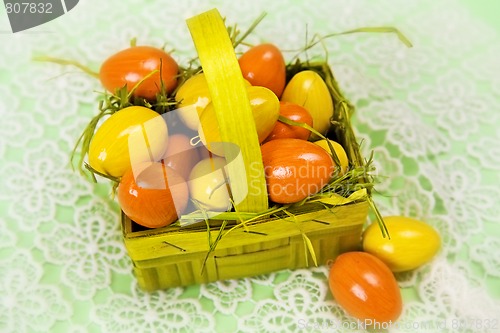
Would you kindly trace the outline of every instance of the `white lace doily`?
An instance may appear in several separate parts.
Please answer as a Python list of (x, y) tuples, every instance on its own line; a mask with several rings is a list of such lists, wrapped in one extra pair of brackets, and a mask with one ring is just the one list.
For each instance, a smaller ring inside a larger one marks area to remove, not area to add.
[[(181, 63), (195, 54), (184, 19), (216, 6), (229, 22), (246, 28), (265, 10), (268, 14), (249, 40), (273, 42), (283, 49), (298, 49), (304, 45), (306, 34), (326, 34), (366, 26), (396, 26), (415, 44), (407, 49), (393, 34), (357, 34), (328, 39), (325, 43), (331, 65), (343, 90), (357, 108), (354, 124), (366, 156), (373, 150), (379, 177), (377, 203), (384, 214), (404, 215), (422, 219), (440, 230), (444, 246), (435, 260), (417, 270), (397, 275), (404, 299), (403, 316), (388, 332), (500, 332), (500, 186), (500, 103), (500, 26), (478, 8), (485, 2), (415, 0), (235, 1), (154, 1), (82, 0), (69, 14), (29, 31), (11, 34), (6, 15), (0, 15), (0, 130), (0, 332), (364, 332), (333, 300), (327, 285), (327, 268), (277, 272), (266, 276), (146, 293), (137, 288), (121, 237), (117, 204), (109, 197), (110, 187), (107, 183), (91, 184), (70, 169), (68, 159), (74, 142), (86, 122), (96, 112), (99, 82), (74, 68), (32, 61), (32, 56), (41, 54), (76, 60), (96, 68), (107, 56), (127, 46), (134, 36), (139, 44), (166, 45)], [(500, 7), (488, 3), (498, 14)]]

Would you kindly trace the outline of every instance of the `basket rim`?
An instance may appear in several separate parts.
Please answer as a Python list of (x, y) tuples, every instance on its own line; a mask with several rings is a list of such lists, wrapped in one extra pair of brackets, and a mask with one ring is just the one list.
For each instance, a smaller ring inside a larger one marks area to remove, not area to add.
[[(120, 217), (122, 228), (122, 234), (124, 238), (129, 239), (155, 236), (161, 234), (167, 234), (172, 233), (185, 234), (191, 232), (207, 232), (207, 224), (204, 220), (192, 225), (183, 227), (184, 226), (171, 225), (159, 228), (154, 228), (136, 231), (132, 230), (133, 224), (132, 226), (133, 221), (125, 215), (124, 211), (121, 211)], [(367, 200), (363, 199), (337, 206), (325, 207), (321, 204), (311, 203), (303, 205), (300, 211), (294, 210), (289, 211), (298, 216), (305, 214), (322, 211), (329, 211), (335, 214), (335, 209), (342, 207), (358, 207), (366, 204)], [(250, 227), (263, 223), (273, 222), (282, 219), (288, 215), (282, 214), (277, 215), (273, 214), (275, 216), (263, 216), (246, 224)], [(222, 224), (222, 220), (212, 219), (208, 220), (211, 229), (210, 231), (218, 231)], [(229, 227), (237, 225), (242, 221), (231, 220), (225, 225)]]

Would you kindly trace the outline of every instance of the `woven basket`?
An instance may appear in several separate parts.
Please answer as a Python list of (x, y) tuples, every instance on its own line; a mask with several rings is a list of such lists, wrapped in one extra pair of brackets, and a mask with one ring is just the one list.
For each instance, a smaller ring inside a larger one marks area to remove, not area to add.
[[(227, 238), (222, 238), (214, 251), (210, 253), (205, 263), (208, 249), (206, 228), (186, 228), (174, 227), (144, 231), (133, 232), (133, 222), (122, 214), (123, 230), (126, 248), (134, 264), (134, 271), (140, 287), (146, 290), (152, 290), (254, 276), (281, 270), (307, 267), (313, 265), (313, 258), (306, 258), (308, 252), (303, 241), (302, 233), (290, 220), (275, 218), (264, 219), (253, 224), (248, 232), (243, 229), (234, 230)], [(332, 210), (326, 210), (319, 207), (309, 207), (310, 211), (297, 214), (302, 230), (311, 241), (318, 264), (322, 266), (342, 252), (353, 250), (358, 247), (363, 224), (367, 217), (368, 207), (366, 201), (337, 207)], [(211, 231), (213, 239), (217, 236), (218, 230)], [(206, 266), (202, 269), (204, 261)]]
[[(306, 203), (289, 211), (293, 216), (277, 213), (251, 221), (243, 227), (232, 230), (230, 234), (220, 239), (215, 249), (211, 250), (206, 238), (217, 239), (220, 233), (221, 220), (210, 220), (210, 231), (205, 222), (182, 227), (176, 226), (144, 230), (122, 213), (122, 223), (124, 242), (134, 266), (134, 271), (140, 287), (146, 290), (152, 290), (254, 276), (285, 269), (295, 269), (316, 265), (324, 265), (340, 253), (356, 249), (359, 245), (360, 237), (363, 225), (367, 218), (369, 205), (365, 196), (335, 207), (317, 203)], [(314, 70), (331, 83), (329, 89), (336, 108), (327, 137), (338, 142), (344, 147), (352, 167), (362, 167), (364, 163), (350, 125), (348, 109), (338, 106), (347, 102), (340, 92), (329, 68), (326, 64), (308, 64), (294, 63), (287, 66), (287, 76), (290, 77), (298, 71), (309, 69)], [(237, 225), (242, 221), (227, 221), (226, 229), (233, 225)], [(208, 76), (200, 50), (198, 49), (203, 68)], [(219, 20), (218, 14), (211, 11), (210, 16)], [(223, 72), (223, 69), (215, 67), (215, 73)], [(240, 115), (236, 115), (232, 121), (238, 121)], [(211, 33), (207, 24), (206, 35)], [(229, 141), (238, 140), (229, 136)], [(258, 148), (258, 142), (251, 143)], [(242, 146), (242, 151), (250, 147)], [(235, 142), (241, 146), (242, 142)]]

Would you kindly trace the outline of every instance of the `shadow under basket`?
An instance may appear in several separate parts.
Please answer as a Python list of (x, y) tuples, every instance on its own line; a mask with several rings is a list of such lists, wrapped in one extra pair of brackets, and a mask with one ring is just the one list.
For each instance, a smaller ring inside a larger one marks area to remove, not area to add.
[[(304, 239), (304, 234), (310, 240), (318, 265), (325, 265), (341, 253), (357, 249), (359, 245), (362, 228), (367, 216), (369, 206), (367, 201), (343, 205), (330, 209), (319, 209), (318, 205), (310, 204), (301, 208), (301, 212), (297, 212), (293, 221), (288, 218), (269, 218), (253, 222), (246, 228), (239, 228), (232, 231), (230, 235), (221, 239), (214, 251), (208, 254), (207, 227), (169, 227), (157, 229), (133, 231), (139, 227), (122, 213), (122, 225), (125, 245), (134, 266), (134, 272), (140, 287), (148, 291), (238, 278), (249, 277), (286, 269), (294, 269), (314, 266), (314, 261)], [(212, 228), (211, 236), (215, 240), (219, 232), (219, 228)]]

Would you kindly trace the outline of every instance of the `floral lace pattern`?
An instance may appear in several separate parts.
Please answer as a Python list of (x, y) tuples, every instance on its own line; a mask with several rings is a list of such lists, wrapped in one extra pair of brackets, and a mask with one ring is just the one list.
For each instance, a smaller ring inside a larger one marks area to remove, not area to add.
[(220, 281), (213, 283), (202, 285), (200, 289), (200, 296), (202, 296), (212, 300), (213, 303), (216, 310), (224, 314), (230, 314), (234, 313), (239, 302), (244, 302), (252, 300), (252, 290), (250, 281), (247, 279), (242, 281), (234, 280)]
[(328, 291), (328, 266), (293, 271), (285, 270), (267, 275), (147, 293), (137, 287), (123, 242), (118, 217), (119, 210), (107, 183), (92, 184), (70, 168), (69, 157), (77, 137), (96, 109), (101, 87), (98, 80), (72, 67), (33, 61), (34, 56), (47, 55), (79, 61), (97, 72), (103, 59), (127, 46), (135, 36), (139, 44), (164, 45), (183, 66), (195, 53), (184, 19), (216, 6), (229, 23), (237, 22), (242, 30), (264, 11), (268, 14), (247, 41), (270, 41), (287, 50), (284, 57), (291, 59), (314, 34), (321, 36), (366, 26), (396, 26), (413, 42), (413, 48), (406, 47), (394, 34), (353, 34), (325, 38), (321, 46), (307, 52), (311, 59), (329, 54), (328, 60), (343, 91), (357, 108), (352, 121), (365, 157), (373, 152), (377, 178), (376, 202), (384, 215), (405, 215), (424, 220), (438, 230), (442, 238), (442, 250), (433, 261), (414, 271), (396, 274), (405, 302), (402, 316), (388, 332), (500, 332), (500, 260), (500, 236), (498, 223), (500, 195), (499, 107), (500, 89), (500, 33), (458, 1), (381, 0), (376, 2), (327, 0), (312, 3), (299, 1), (257, 1), (187, 0), (173, 3), (133, 0), (127, 2), (83, 0), (68, 14), (26, 33), (10, 34), (7, 16), (0, 16), (0, 41), (3, 47), (0, 59), (0, 180), (0, 332), (365, 332), (364, 328), (342, 310)]
[(10, 201), (8, 207), (9, 215), (19, 220), (19, 228), (28, 231), (36, 230), (40, 223), (50, 221), (55, 218), (57, 205), (72, 206), (80, 196), (90, 192), (90, 186), (68, 167), (68, 157), (57, 146), (55, 142), (46, 141), (36, 149), (26, 153), (23, 163), (6, 163), (0, 167), (0, 173), (2, 180), (0, 187), (0, 199), (6, 199)]
[(13, 247), (16, 243), (16, 237), (15, 233), (14, 233), (7, 228), (7, 224), (6, 223), (3, 219), (0, 219), (0, 228), (2, 229), (2, 233), (0, 235), (0, 248), (8, 248)]
[(38, 124), (36, 124), (34, 119), (26, 112), (22, 112), (19, 101), (15, 98), (12, 90), (6, 87), (0, 86), (0, 92), (2, 99), (0, 102), (0, 117), (2, 121), (0, 128), (4, 135), (4, 139), (0, 141), (0, 158), (4, 156), (7, 146), (11, 146), (15, 149), (18, 149), (26, 145), (31, 139), (41, 135), (42, 131), (42, 127)]
[(119, 332), (140, 332), (144, 331), (151, 332), (214, 332), (214, 321), (212, 316), (207, 312), (203, 310), (197, 299), (178, 299), (182, 294), (182, 290), (178, 288), (149, 294), (138, 290), (134, 283), (132, 289), (131, 295), (117, 294), (110, 296), (105, 304), (98, 306), (92, 314), (93, 319), (106, 331)]
[[(20, 251), (0, 260), (0, 291), (1, 295), (0, 308), (0, 330), (3, 332), (18, 332), (47, 331), (53, 326), (55, 321), (68, 319), (72, 312), (69, 304), (63, 300), (61, 292), (55, 285), (46, 285), (40, 281), (43, 271), (41, 265), (35, 262), (29, 253), (25, 251)], [(27, 322), (25, 318), (31, 319)]]
[(47, 262), (63, 266), (61, 281), (72, 289), (76, 299), (85, 299), (92, 298), (97, 290), (106, 288), (110, 284), (113, 271), (125, 274), (130, 272), (130, 263), (125, 254), (123, 242), (119, 236), (118, 215), (99, 201), (92, 201), (84, 206), (78, 208), (75, 212), (74, 220), (80, 222), (76, 225), (59, 224), (49, 233), (41, 233), (37, 243), (40, 249), (44, 252)]

